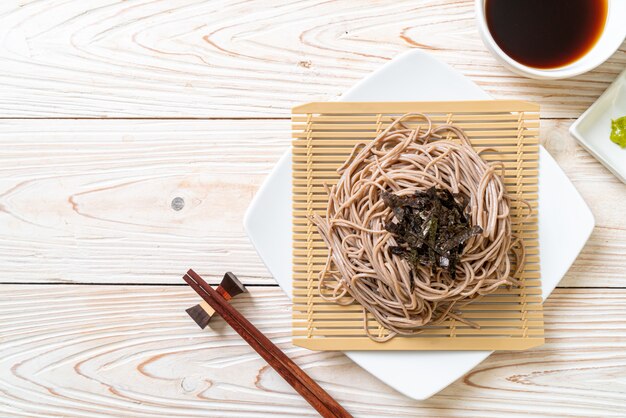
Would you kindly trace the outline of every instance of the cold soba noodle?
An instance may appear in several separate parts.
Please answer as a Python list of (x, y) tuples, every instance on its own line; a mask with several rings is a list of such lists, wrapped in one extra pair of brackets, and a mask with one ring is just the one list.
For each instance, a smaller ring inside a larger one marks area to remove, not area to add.
[[(501, 175), (503, 163), (486, 163), (471, 146), (464, 132), (453, 125), (433, 126), (429, 118), (421, 114), (407, 114), (397, 119), (371, 142), (356, 145), (350, 157), (339, 170), (340, 180), (328, 190), (329, 200), (326, 216), (313, 215), (312, 219), (329, 249), (328, 259), (320, 275), (319, 288), (321, 297), (342, 305), (358, 302), (363, 307), (365, 332), (375, 341), (385, 341), (397, 335), (412, 335), (420, 333), (425, 325), (433, 325), (452, 318), (473, 326), (477, 326), (460, 316), (456, 309), (482, 296), (493, 292), (501, 285), (514, 285), (523, 267), (525, 254), (522, 241), (511, 233), (510, 202)], [(389, 332), (386, 336), (372, 334), (368, 328), (367, 311)], [(455, 219), (454, 229), (444, 230), (444, 217), (453, 225), (451, 219)], [(406, 125), (420, 121), (420, 126), (412, 130)]]

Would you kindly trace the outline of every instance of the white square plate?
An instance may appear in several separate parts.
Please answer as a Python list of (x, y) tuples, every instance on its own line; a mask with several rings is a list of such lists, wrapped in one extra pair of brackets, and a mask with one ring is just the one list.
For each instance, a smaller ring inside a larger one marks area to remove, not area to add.
[(626, 69), (617, 78), (589, 109), (582, 114), (570, 127), (570, 132), (579, 142), (585, 148), (623, 182), (626, 183), (626, 149), (621, 148), (610, 140), (611, 124), (611, 119), (615, 119), (626, 115)]
[[(539, 213), (541, 267), (543, 298), (548, 296), (569, 268), (586, 242), (594, 226), (592, 213), (566, 176), (542, 146), (540, 150)], [(472, 82), (447, 65), (420, 51), (412, 50), (399, 56), (357, 84), (340, 99), (346, 101), (404, 101), (489, 100), (489, 96)], [(420, 400), (430, 397), (469, 371), (492, 353), (487, 351), (351, 351), (344, 353), (362, 367), (390, 386), (409, 397)], [(292, 225), (291, 200), (291, 151), (287, 150), (253, 200), (245, 216), (244, 226), (254, 246), (280, 286), (292, 298), (291, 260), (292, 252), (291, 229)]]

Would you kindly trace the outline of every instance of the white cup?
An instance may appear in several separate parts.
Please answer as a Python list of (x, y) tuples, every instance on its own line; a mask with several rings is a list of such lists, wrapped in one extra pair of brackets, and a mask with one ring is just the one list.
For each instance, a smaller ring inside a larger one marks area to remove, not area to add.
[(485, 46), (508, 68), (514, 72), (527, 77), (538, 79), (557, 79), (571, 77), (590, 71), (604, 62), (618, 49), (626, 37), (626, 0), (608, 0), (608, 6), (607, 19), (601, 36), (591, 50), (579, 59), (565, 66), (549, 69), (543, 69), (527, 66), (516, 61), (507, 55), (497, 44), (494, 40), (487, 25), (485, 11), (485, 4), (487, 0), (475, 0), (475, 8), (478, 28)]

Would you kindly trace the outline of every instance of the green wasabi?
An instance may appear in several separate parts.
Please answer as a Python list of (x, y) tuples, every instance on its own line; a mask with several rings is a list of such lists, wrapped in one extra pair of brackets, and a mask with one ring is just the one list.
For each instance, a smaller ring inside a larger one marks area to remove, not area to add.
[(611, 132), (610, 137), (611, 141), (617, 144), (622, 148), (626, 148), (626, 115), (617, 119), (612, 120), (611, 125)]

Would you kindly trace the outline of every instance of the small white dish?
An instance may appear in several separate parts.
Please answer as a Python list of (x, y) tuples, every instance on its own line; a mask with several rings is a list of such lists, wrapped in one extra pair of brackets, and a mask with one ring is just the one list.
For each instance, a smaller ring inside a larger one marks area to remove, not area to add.
[[(584, 246), (594, 226), (593, 215), (570, 181), (545, 149), (540, 146), (539, 217), (542, 293), (544, 299), (552, 292)], [(469, 80), (446, 64), (419, 50), (413, 50), (402, 54), (360, 82), (341, 97), (341, 101), (404, 101), (489, 100), (490, 96)], [(406, 396), (419, 400), (428, 398), (461, 377), (490, 355), (491, 351), (348, 351), (346, 355), (370, 373)], [(244, 227), (257, 251), (281, 288), (292, 298), (292, 280), (291, 269), (292, 249), (291, 150), (287, 150), (254, 198), (245, 215)]]
[(510, 57), (497, 45), (488, 28), (485, 13), (485, 0), (475, 0), (475, 10), (478, 29), (485, 46), (511, 71), (524, 76), (537, 79), (558, 79), (572, 77), (594, 69), (605, 61), (620, 47), (626, 36), (626, 0), (609, 0), (608, 5), (607, 17), (603, 33), (591, 50), (578, 60), (562, 67), (546, 69), (533, 68), (520, 63)]
[(587, 150), (623, 182), (626, 183), (626, 148), (622, 149), (610, 140), (611, 120), (621, 117), (626, 115), (626, 70), (624, 70), (602, 95), (598, 98), (596, 102), (583, 113), (570, 127), (570, 132), (578, 141)]

